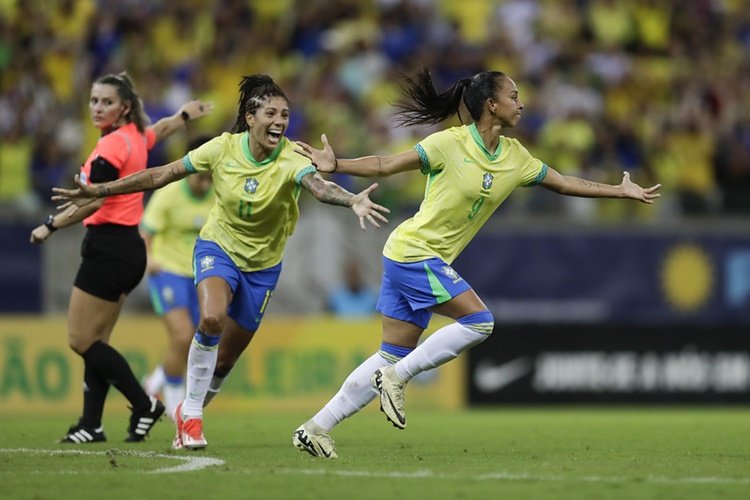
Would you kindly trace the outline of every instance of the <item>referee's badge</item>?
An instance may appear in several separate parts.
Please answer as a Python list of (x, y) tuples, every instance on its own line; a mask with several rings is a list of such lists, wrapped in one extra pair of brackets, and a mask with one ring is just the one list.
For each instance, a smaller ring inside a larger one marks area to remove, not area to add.
[(245, 183), (244, 189), (247, 193), (252, 194), (256, 192), (259, 185), (258, 181), (256, 179), (252, 178), (253, 179), (247, 179)]
[(484, 173), (483, 178), (482, 185), (483, 189), (488, 190), (492, 187), (493, 181), (494, 178), (492, 174), (488, 173)]

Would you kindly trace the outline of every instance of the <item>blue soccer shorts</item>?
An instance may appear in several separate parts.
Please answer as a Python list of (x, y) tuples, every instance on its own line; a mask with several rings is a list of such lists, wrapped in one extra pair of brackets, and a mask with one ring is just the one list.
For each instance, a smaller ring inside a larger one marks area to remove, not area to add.
[(199, 309), (197, 293), (195, 287), (195, 283), (193, 278), (162, 271), (157, 274), (149, 276), (148, 281), (148, 288), (152, 304), (157, 315), (162, 316), (174, 309), (183, 308), (188, 310), (194, 325), (197, 325), (199, 320)]
[(229, 284), (233, 294), (233, 298), (228, 308), (228, 315), (244, 328), (252, 332), (257, 331), (278, 281), (282, 267), (281, 263), (269, 268), (257, 271), (247, 272), (241, 271), (228, 255), (215, 243), (198, 238), (195, 244), (193, 262), (196, 286), (203, 280), (209, 277), (216, 276), (221, 278)]
[(423, 328), (427, 327), (432, 315), (428, 308), (445, 302), (471, 289), (470, 285), (449, 265), (437, 257), (413, 263), (402, 263), (383, 257), (384, 274), (382, 279), (380, 293), (376, 309), (385, 316), (415, 324)]

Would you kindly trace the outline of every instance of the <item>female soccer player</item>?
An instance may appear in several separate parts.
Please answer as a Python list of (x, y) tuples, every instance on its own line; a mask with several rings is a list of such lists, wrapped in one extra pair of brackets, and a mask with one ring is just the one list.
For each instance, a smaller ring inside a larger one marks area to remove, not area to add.
[[(631, 181), (626, 171), (620, 186), (606, 185), (560, 174), (534, 157), (516, 140), (501, 135), (502, 130), (517, 125), (524, 107), (513, 79), (500, 72), (488, 70), (461, 80), (441, 94), (436, 91), (429, 71), (423, 66), (415, 79), (406, 78), (404, 89), (408, 99), (402, 103), (399, 114), (404, 124), (437, 124), (459, 112), (459, 105), (463, 101), (474, 123), (434, 133), (417, 144), (412, 150), (389, 156), (370, 156), (348, 160), (337, 159), (323, 135), (324, 151), (300, 142), (298, 152), (309, 157), (320, 172), (336, 172), (366, 177), (388, 176), (411, 170), (419, 170), (428, 177), (426, 193), (418, 212), (395, 229), (387, 240), (383, 254), (384, 273), (377, 308), (382, 314), (383, 335), (380, 349), (350, 374), (337, 394), (310, 420), (299, 427), (293, 435), (293, 445), (315, 456), (330, 458), (337, 457), (333, 441), (328, 433), (341, 421), (357, 412), (380, 394), (381, 411), (399, 429), (405, 428), (404, 390), (408, 381), (418, 374), (452, 360), (465, 350), (485, 340), (493, 331), (494, 317), (471, 287), (450, 265), (471, 240), (488, 218), (516, 187), (539, 185), (564, 195), (597, 198), (629, 198), (650, 204), (657, 196), (658, 184), (645, 190)], [(453, 318), (456, 322), (438, 330), (417, 347), (419, 340), (433, 313)]]
[[(137, 193), (92, 203), (80, 210), (73, 206), (57, 216), (50, 215), (46, 222), (32, 230), (31, 243), (44, 243), (55, 230), (83, 221), (87, 229), (81, 248), (82, 261), (75, 280), (68, 311), (68, 345), (85, 360), (83, 415), (59, 442), (66, 443), (85, 443), (106, 441), (101, 421), (104, 404), (110, 385), (114, 385), (130, 402), (132, 410), (126, 441), (142, 441), (164, 412), (164, 405), (144, 392), (127, 362), (108, 342), (126, 297), (142, 279), (146, 266), (146, 249), (137, 229), (143, 213), (143, 194)], [(190, 100), (173, 115), (160, 120), (150, 127), (141, 100), (130, 79), (125, 73), (104, 75), (93, 83), (90, 96), (89, 109), (94, 126), (100, 129), (102, 136), (77, 175), (83, 183), (98, 183), (114, 180), (146, 169), (148, 151), (159, 141), (185, 126), (186, 121), (211, 113), (213, 104)]]
[(76, 177), (79, 189), (53, 189), (57, 194), (53, 199), (70, 201), (62, 205), (62, 209), (84, 206), (101, 197), (159, 188), (196, 172), (211, 172), (217, 201), (196, 242), (193, 259), (200, 311), (199, 325), (189, 351), (185, 401), (176, 408), (174, 419), (178, 431), (172, 446), (176, 448), (200, 449), (207, 445), (202, 428), (202, 407), (217, 361), (217, 347), (221, 338), (221, 363), (226, 373), (248, 345), (260, 324), (278, 280), (285, 243), (296, 225), (299, 213), (297, 201), (301, 187), (309, 191), (321, 202), (350, 207), (359, 218), (361, 229), (365, 229), (365, 219), (379, 228), (378, 220), (388, 222), (381, 212), (388, 213), (387, 209), (368, 199), (376, 184), (355, 195), (320, 176), (307, 158), (294, 152), (295, 144), (283, 136), (289, 125), (290, 109), (288, 99), (280, 87), (266, 74), (242, 77), (237, 121), (231, 132), (222, 134), (175, 162), (132, 175), (114, 182), (91, 185)]

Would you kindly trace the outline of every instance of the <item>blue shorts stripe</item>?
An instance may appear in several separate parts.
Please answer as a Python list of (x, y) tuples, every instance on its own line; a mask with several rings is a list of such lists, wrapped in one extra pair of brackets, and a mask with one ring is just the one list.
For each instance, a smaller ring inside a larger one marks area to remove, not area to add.
[(402, 263), (383, 257), (384, 273), (378, 303), (376, 309), (385, 316), (412, 323), (425, 329), (428, 325), (432, 314), (428, 308), (441, 304), (472, 288), (451, 266), (438, 258), (434, 258), (412, 263)]

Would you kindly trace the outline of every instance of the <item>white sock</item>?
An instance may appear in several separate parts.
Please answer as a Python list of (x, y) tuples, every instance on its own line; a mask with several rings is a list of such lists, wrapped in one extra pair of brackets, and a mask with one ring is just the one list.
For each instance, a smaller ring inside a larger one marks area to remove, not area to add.
[(163, 366), (159, 365), (154, 369), (152, 373), (147, 376), (144, 382), (144, 389), (146, 393), (152, 396), (158, 395), (161, 392), (162, 388), (166, 381), (166, 377), (163, 368)]
[(227, 377), (218, 377), (214, 375), (211, 379), (206, 396), (204, 399), (203, 405), (204, 409), (219, 392), (226, 378)]
[(218, 355), (218, 351), (215, 346), (211, 347), (205, 347), (194, 340), (190, 346), (188, 360), (186, 383), (186, 397), (182, 407), (182, 414), (185, 419), (192, 418), (202, 418), (203, 414), (202, 410), (204, 401), (217, 360)]
[(185, 387), (184, 383), (174, 385), (166, 382), (162, 390), (164, 398), (164, 402), (166, 409), (166, 415), (172, 415), (174, 408), (182, 402), (185, 398)]
[(347, 378), (338, 392), (312, 419), (315, 423), (325, 430), (330, 431), (339, 423), (346, 418), (351, 416), (372, 401), (378, 394), (370, 380), (374, 371), (390, 363), (379, 354), (375, 353), (356, 368)]
[(407, 381), (422, 372), (439, 366), (455, 358), (465, 350), (485, 340), (489, 335), (477, 332), (458, 323), (452, 323), (436, 331), (410, 353), (401, 360), (394, 364), (395, 373), (401, 379)]

